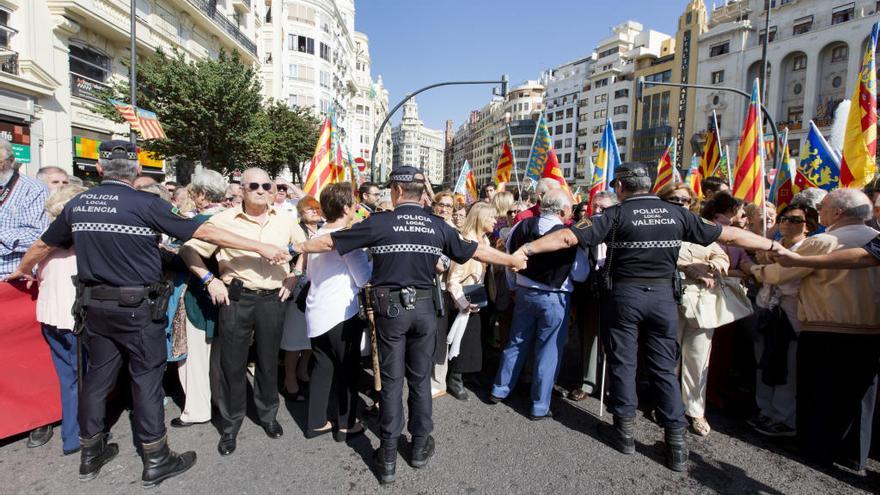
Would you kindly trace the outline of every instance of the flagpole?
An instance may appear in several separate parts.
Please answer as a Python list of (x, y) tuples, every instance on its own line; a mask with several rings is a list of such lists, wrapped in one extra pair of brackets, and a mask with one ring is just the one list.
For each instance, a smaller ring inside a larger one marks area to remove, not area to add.
[[(713, 109), (713, 124), (715, 131), (715, 136), (717, 141), (718, 151), (720, 155), (722, 148), (722, 143), (720, 137), (720, 130), (718, 126), (717, 119), (717, 114), (715, 109)], [(712, 171), (712, 175), (714, 175), (715, 171)], [(732, 184), (729, 185), (732, 187)], [(730, 180), (730, 178), (727, 179)]]
[(521, 200), (521, 187), (519, 178), (517, 174), (517, 167), (515, 155), (515, 150), (513, 149), (512, 136), (510, 130), (510, 126), (511, 125), (507, 124), (507, 129), (508, 141), (511, 153), (513, 172), (514, 177), (516, 181), (518, 194)]

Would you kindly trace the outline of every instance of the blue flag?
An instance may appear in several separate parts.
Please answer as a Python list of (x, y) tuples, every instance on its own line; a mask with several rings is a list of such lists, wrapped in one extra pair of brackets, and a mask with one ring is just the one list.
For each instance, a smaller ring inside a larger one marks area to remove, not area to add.
[(801, 150), (800, 160), (797, 169), (794, 183), (798, 191), (811, 187), (817, 187), (830, 192), (840, 186), (840, 162), (839, 158), (829, 145), (815, 124), (811, 121), (808, 135)]

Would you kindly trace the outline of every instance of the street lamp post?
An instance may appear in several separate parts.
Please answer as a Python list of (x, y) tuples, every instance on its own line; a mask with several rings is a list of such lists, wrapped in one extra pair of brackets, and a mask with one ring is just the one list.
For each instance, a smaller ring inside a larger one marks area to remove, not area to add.
[[(376, 154), (379, 140), (385, 127), (388, 123), (395, 112), (409, 100), (418, 94), (430, 89), (443, 86), (458, 85), (497, 84), (501, 84), (501, 96), (506, 96), (508, 84), (508, 76), (503, 74), (500, 80), (482, 81), (454, 81), (438, 83), (426, 86), (406, 95), (402, 100), (389, 111), (379, 127), (373, 141), (370, 157), (371, 163), (371, 182), (376, 182), (375, 169)], [(384, 176), (384, 165), (381, 165), (380, 176)]]
[[(731, 92), (741, 95), (747, 99), (751, 100), (751, 94), (736, 88), (720, 86), (714, 86), (665, 82), (646, 81), (644, 77), (640, 77), (637, 81), (636, 94), (637, 99), (641, 101), (643, 88), (647, 85), (650, 86), (666, 86), (684, 88), (715, 90)], [(779, 135), (777, 127), (769, 112), (763, 104), (761, 104), (762, 113), (770, 125), (775, 142), (774, 149), (774, 167), (778, 168), (781, 161), (781, 150), (779, 144)]]

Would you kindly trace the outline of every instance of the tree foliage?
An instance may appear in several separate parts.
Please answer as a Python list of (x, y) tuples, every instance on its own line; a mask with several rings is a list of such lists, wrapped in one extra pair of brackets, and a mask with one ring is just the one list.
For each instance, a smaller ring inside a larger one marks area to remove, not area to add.
[[(280, 103), (270, 102), (263, 107), (259, 79), (255, 68), (242, 62), (238, 53), (221, 51), (216, 59), (189, 61), (175, 48), (170, 55), (159, 50), (151, 56), (138, 60), (138, 106), (156, 112), (168, 139), (144, 141), (142, 145), (147, 150), (169, 157), (173, 156), (190, 161), (199, 161), (205, 166), (225, 174), (252, 166), (264, 167), (274, 176), (288, 164), (293, 170), (312, 152), (302, 150), (315, 144), (318, 122), (306, 111), (298, 109), (291, 110)], [(128, 82), (120, 82), (102, 95), (105, 99), (112, 98), (130, 103)], [(108, 101), (96, 105), (95, 111), (118, 122), (123, 121)]]

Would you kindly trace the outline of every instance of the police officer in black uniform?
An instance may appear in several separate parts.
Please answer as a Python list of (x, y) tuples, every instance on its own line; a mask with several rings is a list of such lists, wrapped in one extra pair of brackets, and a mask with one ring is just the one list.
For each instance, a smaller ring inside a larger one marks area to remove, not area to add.
[(393, 170), (390, 177), (391, 199), (395, 207), (393, 212), (375, 214), (348, 229), (317, 237), (295, 246), (295, 251), (310, 253), (328, 251), (334, 248), (341, 254), (367, 247), (372, 255), (373, 267), (371, 281), (377, 330), (381, 372), (380, 447), (376, 452), (375, 461), (380, 483), (389, 483), (395, 480), (398, 439), (402, 432), (404, 420), (402, 393), (404, 376), (409, 384), (409, 416), (408, 429), (412, 437), (411, 465), (417, 469), (426, 466), (434, 450), (430, 381), (438, 319), (432, 288), (439, 258), (444, 255), (461, 264), (473, 257), (481, 261), (521, 268), (525, 262), (524, 254), (516, 257), (464, 239), (440, 217), (425, 211), (419, 203), (427, 183), (424, 174), (412, 166), (402, 166)]
[(675, 471), (685, 471), (688, 453), (684, 438), (687, 425), (676, 368), (681, 353), (677, 338), (677, 258), (682, 241), (705, 245), (718, 241), (756, 250), (777, 250), (777, 243), (742, 229), (719, 226), (705, 220), (687, 210), (663, 201), (649, 192), (652, 185), (647, 168), (639, 163), (626, 163), (616, 168), (614, 185), (622, 203), (564, 230), (544, 237), (522, 247), (526, 255), (557, 250), (576, 245), (586, 250), (603, 242), (609, 246), (604, 272), (601, 276), (604, 289), (601, 320), (603, 343), (607, 353), (609, 396), (608, 409), (613, 415), (610, 443), (625, 455), (635, 451), (633, 434), (637, 402), (636, 382), (637, 343), (640, 336), (644, 339), (647, 366), (658, 402), (657, 415), (659, 423), (664, 426), (667, 446), (666, 466)]
[(78, 415), (81, 449), (80, 480), (90, 480), (97, 476), (101, 467), (118, 454), (118, 444), (106, 444), (105, 429), (106, 398), (114, 386), (124, 355), (129, 364), (133, 397), (133, 434), (141, 447), (144, 467), (142, 475), (143, 486), (153, 486), (190, 468), (197, 461), (194, 451), (177, 455), (168, 448), (164, 418), (162, 381), (166, 364), (165, 314), (171, 287), (161, 281), (159, 234), (164, 233), (184, 241), (194, 237), (216, 244), (254, 251), (275, 262), (285, 262), (289, 257), (285, 250), (240, 237), (220, 229), (178, 216), (171, 205), (155, 195), (133, 189), (131, 183), (140, 173), (136, 147), (127, 141), (113, 140), (100, 144), (98, 170), (103, 176), (102, 183), (72, 199), (38, 242), (32, 246), (11, 278), (32, 279), (32, 268), (56, 247), (76, 246), (78, 275), (76, 313), (84, 319), (84, 343), (88, 353), (88, 363), (80, 394)]

